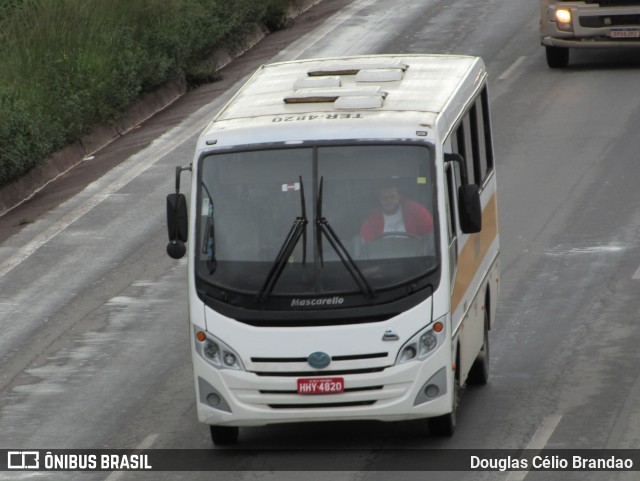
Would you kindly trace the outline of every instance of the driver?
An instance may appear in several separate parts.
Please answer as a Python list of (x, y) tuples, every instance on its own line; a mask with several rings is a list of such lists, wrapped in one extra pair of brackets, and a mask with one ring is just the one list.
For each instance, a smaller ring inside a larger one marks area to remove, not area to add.
[(385, 184), (377, 191), (378, 206), (364, 221), (360, 230), (360, 237), (366, 242), (372, 241), (386, 233), (405, 233), (412, 236), (422, 237), (433, 232), (433, 218), (431, 213), (422, 205), (412, 200), (403, 198), (395, 184)]

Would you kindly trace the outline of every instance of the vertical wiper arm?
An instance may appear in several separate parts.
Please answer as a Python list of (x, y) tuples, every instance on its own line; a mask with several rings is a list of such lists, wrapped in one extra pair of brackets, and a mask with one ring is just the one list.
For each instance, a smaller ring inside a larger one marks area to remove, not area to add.
[(301, 175), (300, 178), (300, 187), (301, 215), (296, 217), (291, 228), (286, 237), (258, 294), (258, 299), (264, 299), (271, 293), (286, 266), (291, 255), (301, 237), (303, 237), (303, 258), (302, 260), (303, 266), (306, 262), (306, 244), (307, 240), (306, 233), (306, 228), (308, 221), (306, 214), (306, 210), (303, 183)]
[(302, 176), (299, 176), (300, 186), (301, 215), (299, 219), (303, 222), (303, 230), (302, 234), (303, 240), (303, 244), (302, 249), (303, 253), (302, 264), (304, 265), (306, 264), (307, 250), (307, 231), (306, 227), (308, 223), (308, 221), (306, 213), (306, 209), (304, 191)]
[(318, 229), (318, 246), (321, 265), (323, 264), (322, 241), (322, 235), (324, 234), (331, 246), (337, 254), (345, 267), (353, 278), (360, 289), (366, 297), (371, 298), (375, 296), (375, 292), (368, 282), (366, 278), (351, 256), (348, 251), (327, 220), (322, 214), (323, 177), (320, 180), (315, 222)]

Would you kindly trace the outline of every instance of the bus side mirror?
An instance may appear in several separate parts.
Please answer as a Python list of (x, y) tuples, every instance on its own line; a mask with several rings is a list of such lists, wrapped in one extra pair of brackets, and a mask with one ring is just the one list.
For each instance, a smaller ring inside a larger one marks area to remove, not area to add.
[(186, 248), (184, 244), (188, 238), (188, 222), (187, 203), (184, 194), (180, 193), (174, 193), (167, 196), (167, 220), (169, 243), (167, 247), (167, 252), (169, 256), (175, 259), (180, 259), (186, 254)]
[(482, 225), (482, 217), (481, 204), (478, 185), (474, 184), (467, 184), (459, 187), (458, 192), (458, 201), (460, 226), (463, 233), (468, 234), (480, 232)]

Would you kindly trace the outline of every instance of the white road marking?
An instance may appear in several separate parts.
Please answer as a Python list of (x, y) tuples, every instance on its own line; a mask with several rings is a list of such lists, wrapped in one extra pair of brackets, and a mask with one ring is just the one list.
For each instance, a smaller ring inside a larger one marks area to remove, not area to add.
[(145, 449), (150, 449), (153, 445), (159, 436), (159, 434), (150, 434), (144, 439), (136, 449), (142, 450)]
[(342, 9), (324, 22), (320, 27), (306, 35), (289, 47), (285, 49), (273, 59), (274, 61), (291, 60), (296, 59), (306, 51), (315, 45), (340, 25), (354, 17), (363, 9), (375, 3), (376, 0), (359, 0)]
[(511, 76), (521, 65), (526, 59), (528, 57), (524, 56), (520, 56), (519, 58), (514, 61), (512, 65), (505, 70), (497, 79), (498, 80), (505, 80)]
[[(545, 418), (534, 434), (531, 440), (525, 449), (530, 450), (540, 450), (544, 448), (562, 418), (562, 415), (553, 415)], [(525, 479), (529, 472), (530, 471), (511, 471), (505, 481), (521, 481)]]
[(628, 249), (625, 246), (617, 244), (612, 244), (608, 245), (600, 245), (584, 247), (570, 247), (566, 248), (561, 246), (545, 250), (545, 255), (554, 256), (570, 256), (586, 254), (602, 254), (623, 252)]
[(635, 273), (632, 278), (634, 280), (640, 280), (640, 266), (637, 271)]
[[(139, 450), (150, 449), (153, 445), (157, 439), (159, 435), (157, 434), (150, 434), (134, 449)], [(114, 471), (103, 481), (116, 481), (122, 478), (125, 474), (129, 473), (126, 471)]]

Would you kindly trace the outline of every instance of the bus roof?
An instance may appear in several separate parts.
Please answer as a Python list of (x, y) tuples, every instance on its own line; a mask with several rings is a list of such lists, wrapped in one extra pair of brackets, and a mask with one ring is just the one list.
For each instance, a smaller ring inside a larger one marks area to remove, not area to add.
[(482, 60), (478, 57), (454, 55), (371, 55), (363, 56), (303, 60), (263, 65), (216, 116), (204, 132), (205, 136), (221, 129), (252, 127), (281, 118), (317, 114), (345, 114), (366, 111), (368, 120), (416, 122), (426, 127), (434, 127), (435, 119), (450, 106), (457, 112), (456, 102), (464, 104), (484, 80), (486, 73)]

